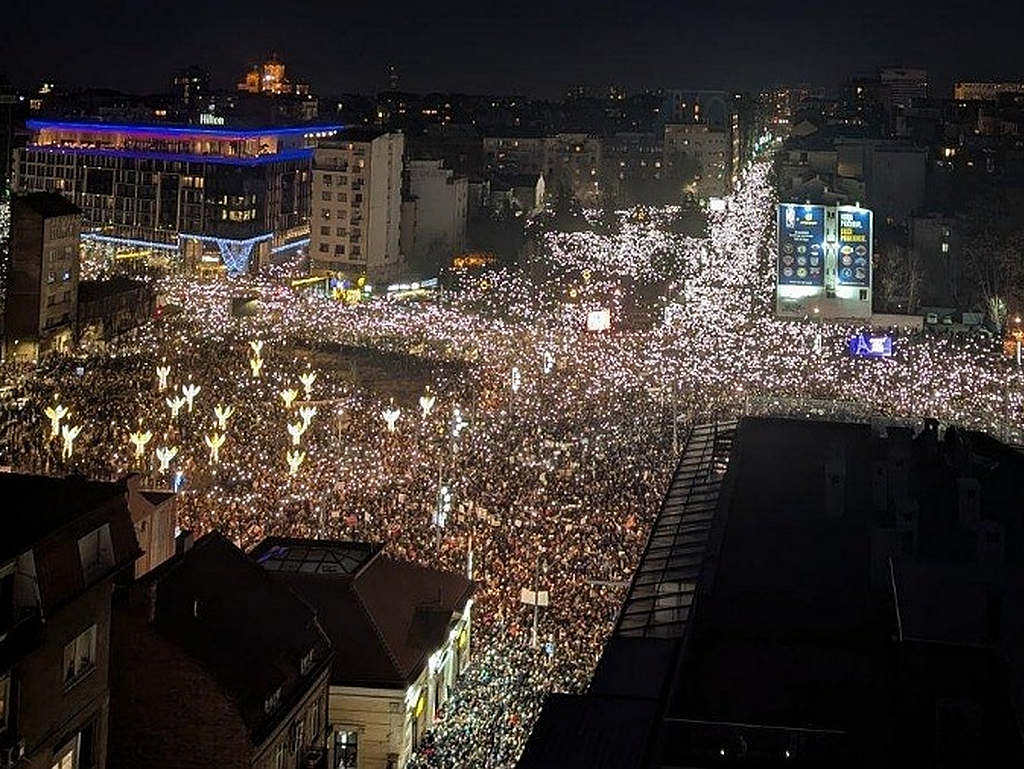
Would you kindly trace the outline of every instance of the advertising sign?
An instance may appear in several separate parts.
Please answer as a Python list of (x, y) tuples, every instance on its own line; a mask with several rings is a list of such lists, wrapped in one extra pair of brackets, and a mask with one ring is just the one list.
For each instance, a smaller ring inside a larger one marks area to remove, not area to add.
[(825, 210), (823, 206), (813, 205), (779, 204), (778, 209), (778, 253), (777, 272), (779, 285), (824, 286), (824, 272)]
[(865, 209), (844, 206), (838, 208), (837, 259), (837, 280), (839, 285), (865, 288), (869, 288), (871, 284), (872, 224), (872, 211)]
[(586, 323), (587, 331), (598, 332), (606, 331), (610, 329), (610, 311), (606, 308), (588, 312)]
[(880, 334), (874, 335), (866, 332), (849, 339), (849, 350), (852, 357), (879, 358), (892, 357), (892, 334)]

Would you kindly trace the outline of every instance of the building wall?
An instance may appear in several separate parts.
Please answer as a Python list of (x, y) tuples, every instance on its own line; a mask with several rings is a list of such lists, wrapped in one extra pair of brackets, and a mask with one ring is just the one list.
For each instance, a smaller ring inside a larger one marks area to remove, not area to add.
[(80, 218), (77, 214), (45, 218), (15, 197), (12, 207), (11, 242), (11, 265), (8, 287), (5, 329), (8, 353), (31, 359), (52, 348), (66, 349), (74, 338), (77, 316), (77, 288), (79, 277), (79, 246)]
[(937, 215), (911, 217), (910, 222), (910, 247), (913, 251), (922, 271), (920, 292), (921, 304), (937, 306), (957, 306), (961, 254), (958, 222), (954, 218)]
[[(48, 616), (43, 628), (41, 646), (15, 665), (12, 677), (18, 689), (17, 731), (25, 739), (26, 753), (25, 769), (51, 769), (55, 754), (89, 724), (93, 724), (96, 767), (103, 769), (107, 762), (106, 750), (109, 700), (108, 675), (110, 669), (111, 587), (109, 581), (104, 580), (64, 607)], [(95, 667), (68, 687), (64, 682), (64, 647), (93, 624), (97, 626)]]
[(221, 693), (219, 685), (205, 669), (181, 653), (158, 634), (146, 621), (146, 607), (117, 603), (114, 610), (112, 645), (110, 764), (121, 769), (204, 769), (215, 766), (225, 769), (247, 769), (251, 763), (252, 753), (246, 727), (234, 706)]
[(368, 201), (364, 203), (367, 213), (366, 235), (367, 247), (367, 275), (369, 280), (377, 282), (395, 278), (401, 269), (400, 248), (400, 221), (404, 138), (401, 133), (390, 133), (376, 138), (371, 144), (370, 169), (367, 180)]
[(666, 124), (664, 139), (664, 164), (670, 173), (688, 175), (683, 170), (689, 162), (695, 163), (698, 176), (693, 190), (698, 197), (725, 196), (729, 191), (729, 163), (731, 140), (728, 130), (713, 130), (708, 124)]
[(418, 266), (429, 269), (435, 269), (450, 263), (451, 258), (465, 250), (468, 192), (468, 180), (464, 177), (456, 177), (451, 169), (444, 168), (441, 161), (410, 161), (408, 165), (409, 193), (416, 199), (414, 229), (410, 243), (412, 249), (404, 253), (405, 258), (413, 260)]
[(256, 751), (252, 763), (253, 769), (278, 769), (277, 759), (280, 749), (284, 752), (284, 766), (291, 767), (298, 765), (311, 751), (323, 753), (326, 749), (327, 726), (328, 722), (329, 666), (325, 666), (322, 672), (304, 694), (281, 720), (277, 728)]

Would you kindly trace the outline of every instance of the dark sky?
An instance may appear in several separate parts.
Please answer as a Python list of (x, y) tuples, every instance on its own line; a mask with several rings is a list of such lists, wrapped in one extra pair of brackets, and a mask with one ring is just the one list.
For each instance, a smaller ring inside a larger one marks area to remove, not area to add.
[(885, 64), (918, 63), (929, 68), (934, 83), (945, 86), (955, 78), (1024, 77), (1024, 56), (1019, 38), (1024, 16), (1020, 0), (927, 3), (915, 0), (760, 3), (713, 0), (645, 0), (537, 2), (395, 0), (348, 2), (344, 0), (101, 0), (87, 3), (83, 0), (0, 0), (0, 76), (26, 87), (46, 78), (73, 85), (93, 85), (141, 92), (163, 90), (171, 70), (194, 62), (211, 70), (215, 87), (230, 87), (248, 65), (275, 49), (286, 62), (291, 77), (310, 81), (316, 93), (372, 92), (384, 87), (386, 66), (393, 62), (400, 72), (400, 88), (417, 91), (449, 90), (559, 96), (569, 84), (684, 87), (754, 88), (780, 81), (832, 84), (848, 74)]

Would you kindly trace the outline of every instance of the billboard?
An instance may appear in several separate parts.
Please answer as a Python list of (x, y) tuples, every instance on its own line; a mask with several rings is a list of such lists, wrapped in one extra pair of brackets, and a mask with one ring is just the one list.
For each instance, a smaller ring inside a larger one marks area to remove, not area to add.
[(813, 205), (779, 204), (778, 209), (778, 258), (777, 267), (778, 285), (813, 286), (824, 286), (825, 206)]
[(849, 339), (849, 350), (852, 357), (879, 358), (892, 357), (892, 334), (870, 334), (865, 332)]
[(868, 289), (871, 285), (872, 226), (872, 214), (870, 210), (854, 207), (842, 206), (838, 208), (837, 257), (837, 269), (836, 273), (838, 285)]
[(588, 331), (597, 332), (606, 331), (610, 329), (610, 311), (607, 309), (601, 309), (592, 311), (587, 314), (586, 327)]

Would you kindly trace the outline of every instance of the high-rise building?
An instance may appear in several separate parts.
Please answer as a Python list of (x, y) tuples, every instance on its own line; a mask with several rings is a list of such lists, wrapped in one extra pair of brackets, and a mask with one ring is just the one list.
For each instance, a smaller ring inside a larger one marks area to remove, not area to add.
[(36, 360), (40, 354), (53, 350), (66, 352), (73, 343), (76, 331), (77, 303), (77, 290), (79, 275), (79, 247), (82, 211), (63, 196), (50, 192), (39, 192), (26, 195), (16, 195), (12, 200), (11, 252), (7, 283), (7, 296), (4, 320), (7, 354), (23, 360)]
[(1019, 82), (957, 81), (954, 86), (954, 99), (958, 101), (996, 101), (999, 94), (1024, 94), (1024, 83)]
[(442, 160), (411, 160), (406, 163), (407, 188), (410, 198), (403, 202), (401, 225), (401, 248), (404, 259), (419, 268), (432, 272), (451, 264), (451, 259), (465, 250), (468, 194), (468, 179), (443, 166)]
[(209, 72), (197, 66), (191, 66), (174, 74), (172, 78), (172, 92), (178, 98), (180, 106), (188, 113), (196, 113), (205, 109), (210, 95), (210, 79)]
[(350, 278), (365, 276), (371, 283), (395, 279), (402, 268), (400, 249), (400, 230), (404, 137), (401, 132), (382, 132), (369, 129), (350, 129), (317, 144), (313, 166), (310, 258), (312, 269)]
[(311, 167), (314, 141), (334, 135), (341, 127), (309, 125), (247, 129), (225, 127), (124, 124), (29, 120), (26, 125), (32, 133), (28, 145), (15, 151), (14, 189), (21, 192), (54, 191), (66, 196), (82, 209), (85, 241), (117, 248), (143, 249), (169, 260), (238, 274), (267, 262), (271, 253), (305, 246), (309, 233)]
[(918, 68), (902, 67), (886, 67), (879, 70), (879, 79), (883, 92), (883, 100), (893, 106), (910, 107), (913, 100), (922, 100), (928, 97), (928, 75), (926, 70)]

